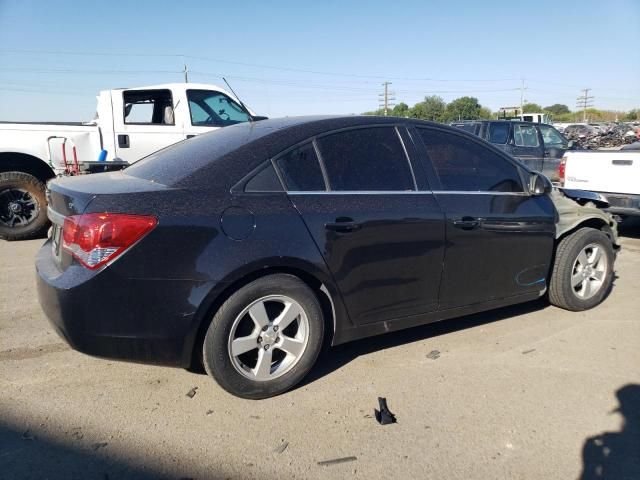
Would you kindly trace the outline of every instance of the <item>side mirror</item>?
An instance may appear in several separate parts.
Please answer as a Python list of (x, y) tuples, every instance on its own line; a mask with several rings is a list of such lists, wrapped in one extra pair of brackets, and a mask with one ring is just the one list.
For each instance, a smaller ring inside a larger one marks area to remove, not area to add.
[(566, 148), (569, 150), (574, 148), (575, 147), (575, 143), (574, 140), (569, 140)]
[(535, 196), (538, 196), (550, 193), (553, 188), (551, 181), (545, 176), (541, 174), (537, 173), (532, 173), (530, 179), (530, 186), (529, 184), (530, 193)]
[(251, 118), (255, 121), (267, 120), (269, 118), (265, 116), (254, 116)]

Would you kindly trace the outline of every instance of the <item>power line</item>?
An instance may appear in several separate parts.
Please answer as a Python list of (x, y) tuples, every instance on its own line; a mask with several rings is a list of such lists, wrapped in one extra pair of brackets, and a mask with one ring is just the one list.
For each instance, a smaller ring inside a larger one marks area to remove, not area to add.
[(409, 81), (461, 82), (488, 82), (513, 81), (513, 78), (490, 79), (450, 79), (428, 78), (396, 77), (390, 77), (387, 75), (369, 75), (350, 73), (313, 70), (282, 66), (278, 66), (245, 62), (202, 56), (192, 55), (188, 55), (177, 53), (152, 53), (118, 52), (76, 51), (30, 50), (1, 49), (0, 54), (18, 54), (92, 56), (144, 57), (167, 58), (188, 59), (219, 63), (223, 63), (242, 66), (265, 69), (271, 69), (291, 72), (306, 73), (321, 75), (337, 76), (357, 78), (386, 79)]

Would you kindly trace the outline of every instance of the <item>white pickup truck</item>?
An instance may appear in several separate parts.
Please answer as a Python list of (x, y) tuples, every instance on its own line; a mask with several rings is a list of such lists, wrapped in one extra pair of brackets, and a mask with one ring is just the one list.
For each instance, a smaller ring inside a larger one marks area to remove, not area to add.
[(46, 181), (58, 175), (71, 175), (119, 169), (164, 147), (199, 134), (237, 123), (266, 118), (256, 116), (240, 102), (235, 101), (229, 93), (214, 85), (187, 83), (176, 83), (137, 88), (129, 88), (101, 91), (98, 96), (96, 118), (90, 123), (18, 123), (0, 122), (0, 238), (11, 240), (31, 238), (41, 235), (48, 227), (45, 192)]
[(560, 162), (559, 173), (561, 185), (566, 189), (587, 190), (603, 194), (610, 206), (607, 210), (621, 216), (640, 215), (640, 151), (626, 150), (607, 151), (567, 151)]

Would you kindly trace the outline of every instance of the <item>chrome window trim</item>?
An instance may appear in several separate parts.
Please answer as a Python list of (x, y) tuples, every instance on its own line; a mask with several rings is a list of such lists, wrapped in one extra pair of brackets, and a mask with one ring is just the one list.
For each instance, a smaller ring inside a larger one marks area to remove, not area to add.
[(415, 191), (412, 190), (408, 191), (286, 191), (287, 195), (371, 195), (375, 194), (384, 195), (400, 195), (404, 194), (415, 195), (421, 195), (425, 194), (432, 195), (436, 194), (457, 195), (465, 195), (518, 196), (529, 196), (529, 194), (525, 192), (501, 192), (479, 191)]

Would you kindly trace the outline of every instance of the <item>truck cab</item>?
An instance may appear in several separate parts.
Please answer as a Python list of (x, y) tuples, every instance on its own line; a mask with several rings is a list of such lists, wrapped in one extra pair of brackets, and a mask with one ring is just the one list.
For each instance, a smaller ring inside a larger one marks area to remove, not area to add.
[(517, 158), (532, 169), (542, 173), (555, 182), (559, 181), (558, 172), (558, 166), (565, 151), (572, 147), (572, 143), (553, 127), (547, 124), (509, 120), (478, 120), (452, 123), (450, 125), (457, 127), (480, 137)]
[(266, 118), (257, 116), (223, 89), (214, 85), (190, 83), (172, 83), (136, 88), (124, 88), (101, 91), (97, 98), (96, 116), (93, 121), (85, 123), (54, 123), (0, 122), (0, 238), (11, 240), (33, 238), (44, 234), (48, 226), (45, 191), (45, 183), (57, 175), (75, 175), (121, 168), (165, 147), (197, 135), (231, 125)]
[(112, 143), (111, 148), (105, 148), (113, 153), (113, 157), (122, 159), (131, 163), (160, 149), (177, 142), (218, 128), (248, 121), (253, 114), (247, 111), (227, 93), (221, 89), (203, 84), (168, 84), (149, 87), (111, 90), (100, 94), (108, 97), (103, 101), (107, 115), (113, 110), (112, 126), (113, 132), (110, 136), (106, 131), (111, 126), (105, 122), (99, 121), (103, 131)]

